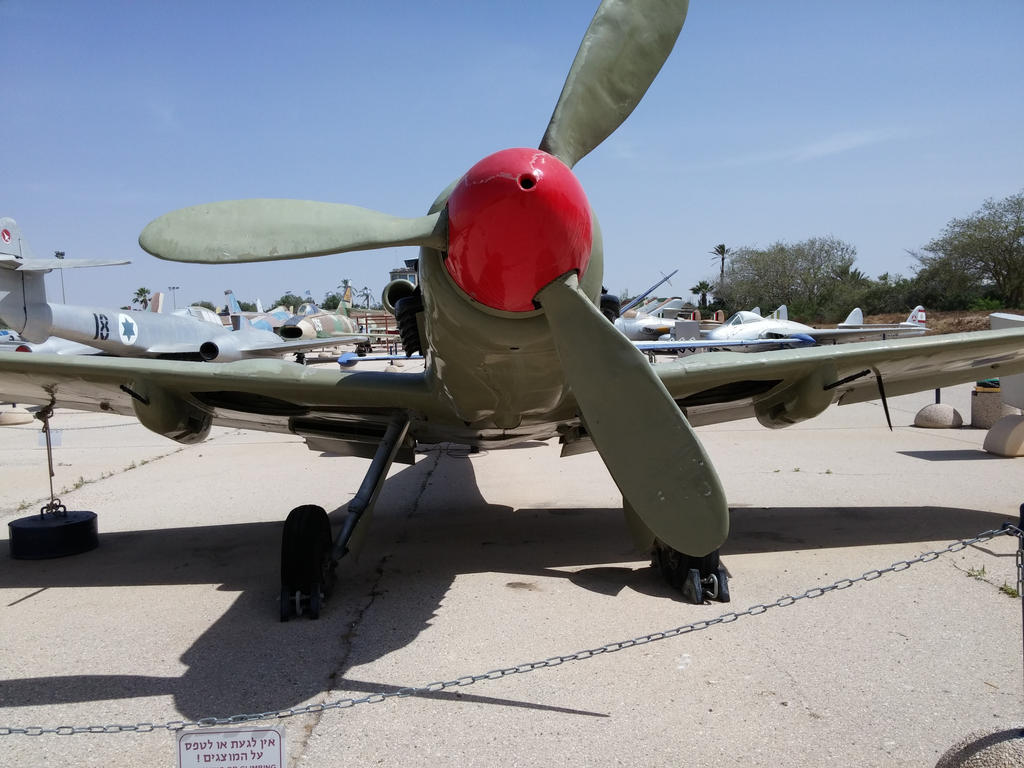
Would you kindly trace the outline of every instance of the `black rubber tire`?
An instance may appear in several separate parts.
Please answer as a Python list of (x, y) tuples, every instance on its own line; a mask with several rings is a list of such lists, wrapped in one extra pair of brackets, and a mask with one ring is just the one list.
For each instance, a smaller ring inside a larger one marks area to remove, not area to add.
[(317, 505), (303, 505), (291, 510), (285, 522), (282, 537), (281, 562), (281, 587), (292, 593), (298, 591), (308, 595), (322, 586), (326, 588), (325, 577), (325, 568), (329, 569), (329, 561), (332, 545), (331, 526), (325, 510)]
[(689, 603), (699, 605), (704, 603), (704, 595), (699, 572), (695, 569), (689, 569), (682, 581), (681, 591), (685, 600)]
[(322, 603), (322, 594), (320, 585), (315, 585), (309, 597), (308, 610), (308, 615), (311, 620), (315, 620), (319, 619)]
[(718, 594), (715, 600), (722, 603), (728, 603), (731, 601), (731, 597), (729, 589), (728, 576), (724, 568), (719, 568), (717, 573), (718, 585)]

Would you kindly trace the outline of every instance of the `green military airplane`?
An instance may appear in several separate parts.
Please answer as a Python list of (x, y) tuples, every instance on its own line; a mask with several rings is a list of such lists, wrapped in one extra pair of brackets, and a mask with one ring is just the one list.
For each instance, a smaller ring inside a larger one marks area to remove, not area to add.
[(324, 509), (303, 505), (288, 515), (282, 545), (281, 619), (298, 609), (316, 617), (337, 563), (364, 528), (392, 461), (412, 463), (415, 444), (450, 442), (495, 449), (528, 440), (561, 439), (564, 455), (596, 447), (624, 498), (624, 511), (638, 542), (653, 551), (655, 564), (692, 602), (730, 597), (717, 552), (728, 535), (728, 505), (721, 483), (692, 427), (755, 415), (767, 427), (783, 427), (817, 415), (832, 403), (851, 403), (1024, 371), (1024, 329), (744, 354), (714, 352), (652, 366), (602, 313), (602, 254), (600, 229), (572, 167), (611, 134), (637, 106), (674, 46), (686, 14), (687, 0), (603, 0), (587, 30), (538, 149), (505, 149), (482, 160), (437, 196), (426, 216), (408, 219), (343, 204), (263, 199), (220, 202), (174, 211), (151, 222), (140, 235), (141, 247), (162, 259), (219, 264), (309, 257), (402, 245), (419, 246), (419, 285), (395, 289), (385, 300), (395, 311), (405, 351), (424, 355), (423, 373), (312, 369), (280, 360), (249, 360), (214, 366), (186, 362), (0, 355), (0, 399), (135, 414), (146, 427), (183, 443), (203, 440), (213, 424), (298, 434), (313, 448), (371, 458), (370, 467), (334, 541)]

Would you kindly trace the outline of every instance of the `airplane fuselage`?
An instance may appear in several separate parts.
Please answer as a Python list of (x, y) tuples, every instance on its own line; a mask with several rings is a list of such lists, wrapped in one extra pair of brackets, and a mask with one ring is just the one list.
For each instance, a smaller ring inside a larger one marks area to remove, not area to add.
[(181, 338), (196, 339), (196, 349), (204, 341), (211, 340), (224, 334), (226, 330), (223, 326), (174, 315), (156, 316), (151, 312), (47, 303), (30, 305), (27, 314), (28, 320), (21, 335), (28, 340), (40, 342), (53, 335), (99, 348), (109, 353), (129, 356), (146, 355), (154, 344)]
[(794, 321), (778, 320), (758, 317), (752, 313), (744, 312), (738, 312), (737, 318), (744, 321), (728, 323), (714, 329), (707, 334), (707, 338), (718, 340), (747, 340), (791, 337), (797, 334), (804, 334), (813, 333), (814, 328)]
[[(461, 440), (472, 440), (473, 435), (488, 443), (520, 439), (539, 439), (555, 436), (559, 424), (576, 420), (576, 405), (569, 392), (543, 310), (512, 312), (494, 309), (470, 298), (454, 281), (444, 263), (447, 254), (426, 247), (420, 251), (419, 270), (424, 303), (421, 326), (426, 376), (439, 397), (449, 404), (457, 423), (451, 425)], [(600, 299), (603, 262), (600, 233), (592, 213), (593, 241), (589, 262), (581, 281), (581, 289), (596, 306)]]

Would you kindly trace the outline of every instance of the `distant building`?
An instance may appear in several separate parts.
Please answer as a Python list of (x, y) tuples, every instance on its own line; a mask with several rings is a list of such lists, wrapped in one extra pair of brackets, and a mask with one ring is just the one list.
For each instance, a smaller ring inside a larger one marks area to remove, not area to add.
[(403, 267), (394, 268), (390, 270), (390, 280), (404, 279), (410, 282), (414, 285), (418, 285), (418, 276), (417, 272), (418, 266), (418, 259), (406, 259)]

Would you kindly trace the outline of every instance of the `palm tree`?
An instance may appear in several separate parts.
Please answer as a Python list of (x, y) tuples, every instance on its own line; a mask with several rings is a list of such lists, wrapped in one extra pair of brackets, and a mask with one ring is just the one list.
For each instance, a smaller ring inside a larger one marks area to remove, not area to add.
[[(865, 273), (851, 265), (845, 265), (838, 269), (835, 276), (837, 280), (858, 286), (866, 286), (871, 282)], [(883, 280), (880, 276), (879, 281)]]
[(720, 260), (720, 277), (719, 286), (724, 285), (724, 269), (726, 257), (732, 253), (731, 249), (727, 248), (726, 245), (723, 243), (715, 246), (713, 250), (710, 252), (714, 257), (716, 259)]
[(688, 290), (693, 294), (699, 296), (699, 307), (702, 309), (706, 309), (708, 305), (707, 298), (708, 294), (714, 291), (715, 287), (706, 280), (702, 280)]
[(131, 301), (131, 305), (139, 305), (142, 310), (146, 310), (150, 304), (151, 293), (149, 289), (141, 286), (135, 293)]
[(366, 309), (369, 310), (371, 298), (374, 296), (370, 288), (365, 286), (359, 291), (358, 296), (365, 300), (366, 305)]

